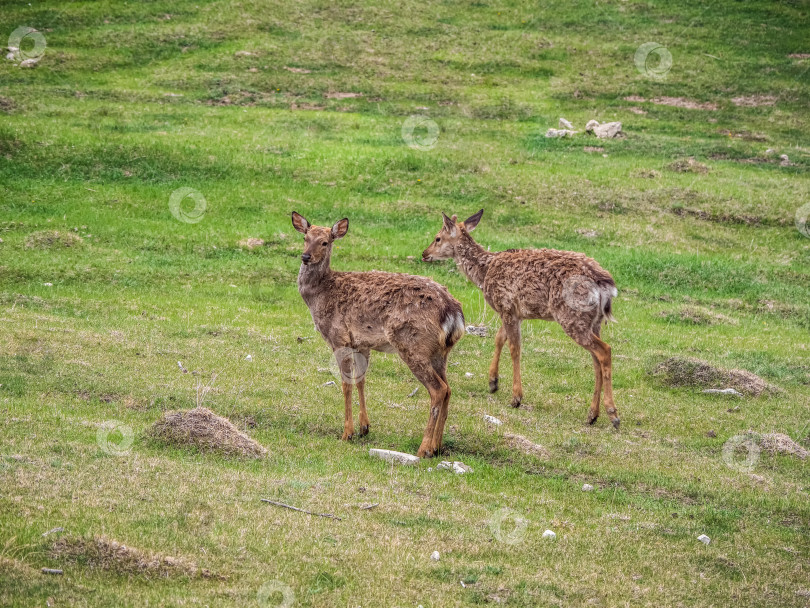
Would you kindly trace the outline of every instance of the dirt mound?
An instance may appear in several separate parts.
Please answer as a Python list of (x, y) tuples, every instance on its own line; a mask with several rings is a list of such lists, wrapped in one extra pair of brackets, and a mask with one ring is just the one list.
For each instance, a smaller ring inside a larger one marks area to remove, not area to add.
[(240, 240), (238, 243), (239, 247), (244, 248), (251, 250), (261, 247), (265, 245), (265, 241), (263, 239), (256, 237), (251, 237)]
[(810, 453), (787, 435), (780, 433), (758, 433), (752, 430), (747, 430), (746, 435), (751, 437), (759, 446), (763, 450), (771, 454), (783, 454), (796, 456), (801, 459), (805, 459)]
[(56, 248), (67, 248), (83, 244), (83, 239), (78, 235), (68, 232), (62, 232), (54, 230), (46, 230), (32, 233), (25, 239), (25, 246), (28, 248), (45, 249)]
[(686, 306), (677, 311), (663, 311), (660, 315), (670, 321), (682, 322), (687, 324), (698, 325), (714, 325), (718, 324), (737, 325), (738, 321), (720, 313), (705, 308), (693, 306)]
[(513, 449), (518, 450), (529, 455), (534, 455), (543, 458), (550, 458), (550, 454), (544, 446), (535, 443), (523, 436), (510, 433), (504, 433), (504, 437), (508, 446)]
[(764, 393), (771, 394), (778, 392), (777, 388), (751, 372), (737, 369), (727, 370), (715, 367), (708, 363), (697, 359), (681, 357), (672, 357), (656, 366), (652, 372), (653, 375), (659, 377), (664, 384), (675, 387), (723, 388), (730, 387), (749, 395), (758, 396)]
[(91, 539), (70, 537), (65, 537), (57, 540), (52, 547), (50, 555), (56, 559), (79, 564), (83, 566), (126, 575), (142, 575), (148, 577), (168, 578), (174, 576), (182, 576), (208, 578), (225, 578), (198, 567), (195, 563), (184, 559), (158, 555), (146, 552), (103, 537), (96, 537)]
[(706, 165), (697, 161), (692, 157), (685, 159), (681, 159), (667, 165), (667, 169), (681, 173), (692, 173), (703, 174), (708, 173), (709, 169)]
[(266, 455), (268, 450), (240, 431), (228, 420), (203, 407), (198, 407), (192, 410), (167, 412), (147, 430), (147, 437), (168, 445), (194, 447), (207, 452), (217, 452), (223, 454), (258, 458)]

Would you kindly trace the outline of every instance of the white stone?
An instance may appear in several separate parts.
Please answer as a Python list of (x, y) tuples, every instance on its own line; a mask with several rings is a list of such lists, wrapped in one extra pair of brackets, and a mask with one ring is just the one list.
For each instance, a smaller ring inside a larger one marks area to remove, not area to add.
[(599, 122), (595, 120), (590, 120), (586, 125), (585, 129), (588, 133), (589, 132), (593, 131), (594, 128), (599, 126)]
[(322, 386), (334, 386), (336, 384), (335, 381), (329, 381), (323, 384), (325, 385)]
[(49, 282), (45, 282), (47, 283), (43, 283), (43, 286), (49, 287), (53, 286), (53, 284)]
[(465, 377), (469, 378), (473, 377), (473, 374), (470, 372), (466, 372), (465, 375)]
[(574, 128), (571, 122), (560, 116), (559, 121), (559, 127), (562, 129), (566, 129), (573, 130)]
[(488, 328), (485, 326), (478, 326), (468, 325), (466, 328), (466, 332), (471, 335), (482, 337), (486, 337), (488, 334)]
[(456, 474), (462, 474), (474, 472), (472, 468), (462, 462), (458, 461), (451, 462), (447, 461), (443, 461), (435, 468), (438, 470), (452, 470)]
[(420, 458), (410, 454), (395, 451), (380, 449), (375, 449), (373, 448), (368, 451), (370, 456), (382, 459), (388, 462), (392, 462), (407, 465), (413, 465), (419, 462)]
[(434, 551), (430, 556), (430, 559), (438, 562), (440, 559), (440, 554), (438, 551)]
[(590, 484), (585, 483), (582, 487), (582, 491), (588, 492), (593, 490), (594, 488), (595, 487)]
[(542, 535), (543, 540), (544, 539), (556, 539), (556, 533), (550, 530), (546, 530)]
[(39, 60), (39, 58), (35, 58), (30, 59), (27, 59), (21, 62), (20, 63), (18, 67), (23, 68), (32, 68), (36, 66)]
[(245, 358), (245, 360), (249, 362), (253, 360), (252, 355), (248, 354)]
[(600, 125), (596, 120), (591, 120), (586, 127), (586, 131), (591, 132), (598, 138), (613, 138), (618, 136), (622, 130), (622, 122), (613, 122), (605, 123)]
[(497, 418), (490, 415), (484, 415), (483, 417), (484, 421), (485, 421), (491, 424), (497, 425), (501, 425), (503, 424), (501, 420)]
[(553, 138), (570, 137), (576, 134), (578, 132), (566, 129), (557, 129), (549, 128), (545, 135), (546, 138)]
[(700, 541), (705, 544), (708, 545), (711, 541), (710, 537), (704, 534), (702, 534), (696, 538)]

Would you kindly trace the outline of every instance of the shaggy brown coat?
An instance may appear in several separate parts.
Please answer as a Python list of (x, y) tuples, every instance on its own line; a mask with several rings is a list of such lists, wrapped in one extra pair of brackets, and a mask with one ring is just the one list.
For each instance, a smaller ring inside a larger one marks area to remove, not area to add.
[(343, 440), (350, 440), (355, 432), (352, 414), (352, 385), (357, 384), (359, 396), (359, 436), (367, 435), (369, 427), (364, 391), (366, 370), (371, 350), (398, 354), (429, 393), (431, 402), (429, 421), (417, 456), (430, 457), (438, 453), (448, 412), (450, 393), (446, 372), (448, 354), (465, 332), (464, 319), (460, 303), (452, 297), (446, 288), (425, 277), (374, 271), (370, 272), (336, 272), (331, 269), (330, 262), (333, 241), (343, 237), (348, 232), (348, 219), (339, 220), (332, 228), (313, 226), (294, 211), (291, 220), (295, 229), (305, 235), (305, 246), (298, 278), (299, 291), (310, 310), (314, 323), (334, 353), (341, 372), (345, 407)]
[(604, 385), (604, 406), (615, 428), (620, 422), (613, 398), (611, 348), (600, 337), (601, 326), (604, 320), (611, 320), (612, 300), (617, 294), (613, 277), (594, 260), (580, 253), (547, 249), (509, 250), (501, 252), (489, 252), (475, 242), (469, 234), (478, 224), (483, 213), (483, 209), (462, 223), (443, 214), (444, 224), (434, 241), (423, 253), (423, 261), (454, 259), (462, 272), (483, 291), (486, 301), (501, 316), (502, 324), (495, 338), (495, 354), (489, 370), (490, 392), (498, 390), (498, 365), (503, 346), (508, 341), (513, 364), (512, 407), (518, 407), (524, 397), (520, 375), (521, 321), (525, 319), (540, 319), (558, 322), (573, 340), (592, 354), (595, 373), (595, 390), (587, 421), (593, 425), (599, 414), (600, 396)]

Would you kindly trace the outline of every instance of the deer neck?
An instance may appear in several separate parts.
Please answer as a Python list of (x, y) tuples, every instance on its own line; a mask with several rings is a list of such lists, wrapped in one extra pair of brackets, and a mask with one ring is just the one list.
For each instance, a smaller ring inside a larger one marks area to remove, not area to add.
[(298, 284), (299, 292), (309, 307), (311, 307), (315, 299), (326, 290), (331, 283), (331, 279), (332, 273), (328, 256), (318, 264), (301, 264), (298, 276)]
[(486, 276), (489, 265), (495, 254), (487, 251), (473, 240), (467, 233), (464, 233), (455, 248), (455, 258), (457, 265), (466, 277), (480, 288), (483, 288), (484, 281)]

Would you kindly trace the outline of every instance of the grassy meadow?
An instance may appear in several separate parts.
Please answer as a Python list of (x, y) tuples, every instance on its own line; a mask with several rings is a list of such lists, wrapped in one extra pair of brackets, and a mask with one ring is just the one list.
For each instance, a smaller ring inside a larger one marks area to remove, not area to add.
[[(456, 606), (810, 606), (810, 473), (805, 459), (762, 450), (751, 464), (723, 447), (747, 431), (785, 434), (810, 449), (810, 227), (801, 223), (810, 202), (810, 6), (806, 2), (617, 0), (528, 3), (513, 1), (361, 2), (225, 0), (71, 1), (2, 1), (0, 43), (20, 27), (35, 28), (0, 71), (0, 606), (254, 606), (446, 608)], [(429, 413), (426, 393), (396, 356), (372, 353), (366, 388), (372, 429), (368, 436), (342, 443), (343, 401), (327, 348), (296, 288), (303, 241), (289, 223), (292, 209), (319, 226), (350, 218), (349, 234), (333, 250), (334, 269), (383, 270), (431, 276), (462, 302), (467, 323), (488, 326), (489, 337), (465, 336), (452, 352), (448, 376), (453, 390), (442, 455), (410, 468), (369, 458), (373, 447), (416, 453)], [(615, 397), (623, 427), (615, 432), (604, 413), (593, 427), (584, 424), (594, 385), (591, 357), (551, 322), (523, 323), (524, 406), (510, 409), (511, 361), (501, 357), (501, 391), (489, 395), (487, 374), (498, 318), (453, 263), (423, 264), (419, 257), (441, 226), (441, 211), (465, 217), (484, 207), (484, 217), (473, 236), (489, 248), (547, 247), (585, 252), (613, 274), (620, 292), (602, 337), (613, 347)], [(269, 449), (264, 459), (241, 459), (158, 444), (145, 432), (165, 412), (204, 404)], [(669, 385), (651, 371), (672, 356), (695, 357), (721, 368), (749, 370), (779, 389), (761, 397), (702, 394), (700, 387)], [(193, 564), (211, 574), (153, 571), (81, 549), (98, 537)], [(583, 133), (588, 120), (621, 121), (626, 138), (602, 140)], [(549, 456), (526, 453), (507, 442), (507, 432), (544, 446)], [(580, 133), (565, 139), (544, 137), (564, 116)], [(474, 470), (462, 476), (434, 468), (440, 460), (462, 461)], [(313, 516), (261, 502), (262, 497), (341, 519)], [(648, 62), (634, 60), (637, 48), (652, 41), (660, 45)]]

